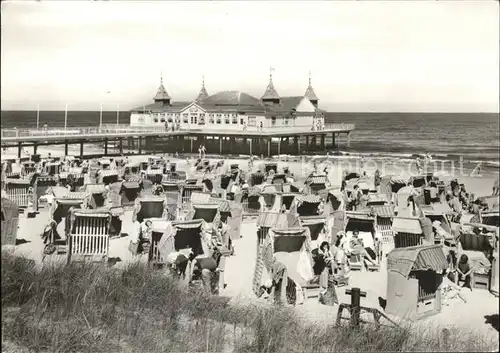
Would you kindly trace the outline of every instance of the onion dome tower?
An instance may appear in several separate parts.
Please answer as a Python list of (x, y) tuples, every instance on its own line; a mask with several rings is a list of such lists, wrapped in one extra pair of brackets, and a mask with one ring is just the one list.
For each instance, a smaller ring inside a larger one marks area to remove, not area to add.
[(198, 102), (202, 102), (207, 98), (209, 97), (208, 93), (205, 86), (204, 75), (202, 78), (202, 87), (195, 101)]
[(313, 88), (311, 84), (311, 73), (309, 70), (309, 84), (307, 88), (304, 96), (317, 108), (318, 106), (318, 102), (319, 100), (315, 93)]
[(273, 83), (272, 76), (274, 70), (271, 66), (270, 71), (270, 76), (269, 83), (261, 99), (264, 104), (279, 104), (280, 102), (280, 97), (275, 88)]
[(163, 104), (164, 105), (170, 105), (171, 99), (171, 98), (168, 94), (163, 84), (163, 76), (161, 73), (160, 84), (156, 95), (154, 98), (154, 102), (157, 103), (159, 102)]

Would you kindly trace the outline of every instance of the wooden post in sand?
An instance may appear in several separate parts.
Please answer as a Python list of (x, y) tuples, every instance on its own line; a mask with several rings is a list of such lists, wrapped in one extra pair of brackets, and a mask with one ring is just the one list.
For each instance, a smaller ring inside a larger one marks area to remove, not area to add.
[(350, 309), (351, 309), (350, 323), (352, 327), (357, 327), (359, 326), (360, 318), (360, 298), (362, 297), (366, 297), (366, 292), (359, 290), (361, 289), (356, 287), (351, 289), (347, 289), (345, 293), (348, 295), (351, 295), (351, 305)]
[(249, 141), (249, 151), (250, 149), (249, 153), (251, 157), (252, 154), (252, 146), (253, 138), (250, 138)]
[(80, 143), (80, 158), (83, 158), (84, 148), (84, 143), (82, 140)]

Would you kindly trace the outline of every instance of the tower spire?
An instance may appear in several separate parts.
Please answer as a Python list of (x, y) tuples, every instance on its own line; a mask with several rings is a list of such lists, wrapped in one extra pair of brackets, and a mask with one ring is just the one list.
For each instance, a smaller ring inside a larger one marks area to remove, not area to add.
[(203, 74), (202, 76), (202, 86), (200, 91), (195, 101), (198, 102), (202, 102), (209, 96), (205, 86), (205, 78)]
[(279, 103), (280, 99), (279, 95), (274, 87), (273, 80), (273, 76), (274, 68), (271, 66), (269, 70), (269, 83), (261, 99), (264, 102)]
[(317, 109), (319, 99), (318, 98), (315, 93), (311, 83), (312, 82), (311, 77), (311, 70), (309, 70), (309, 73), (308, 86), (305, 93), (304, 97), (307, 98)]
[(160, 102), (164, 104), (170, 104), (171, 97), (168, 94), (163, 84), (163, 74), (161, 71), (160, 78), (160, 85), (157, 91), (157, 93), (153, 100), (156, 102)]

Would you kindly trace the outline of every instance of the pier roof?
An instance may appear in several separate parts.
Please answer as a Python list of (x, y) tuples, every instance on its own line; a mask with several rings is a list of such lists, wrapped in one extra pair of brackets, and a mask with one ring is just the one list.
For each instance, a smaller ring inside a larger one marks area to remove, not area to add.
[(228, 105), (232, 106), (236, 105), (247, 106), (257, 106), (262, 107), (262, 103), (259, 99), (254, 97), (247, 93), (239, 91), (222, 91), (208, 97), (204, 102), (205, 104), (212, 105)]

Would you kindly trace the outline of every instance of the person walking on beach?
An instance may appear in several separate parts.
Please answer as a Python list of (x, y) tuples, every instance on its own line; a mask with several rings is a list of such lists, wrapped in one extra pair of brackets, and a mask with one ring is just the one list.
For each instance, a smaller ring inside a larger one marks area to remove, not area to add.
[(420, 174), (421, 174), (422, 170), (422, 167), (420, 157), (417, 156), (416, 159), (416, 165), (417, 173)]
[(358, 185), (356, 185), (355, 184), (354, 189), (351, 194), (350, 201), (351, 207), (353, 211), (356, 211), (360, 203), (361, 197), (362, 195), (361, 190), (360, 190)]

